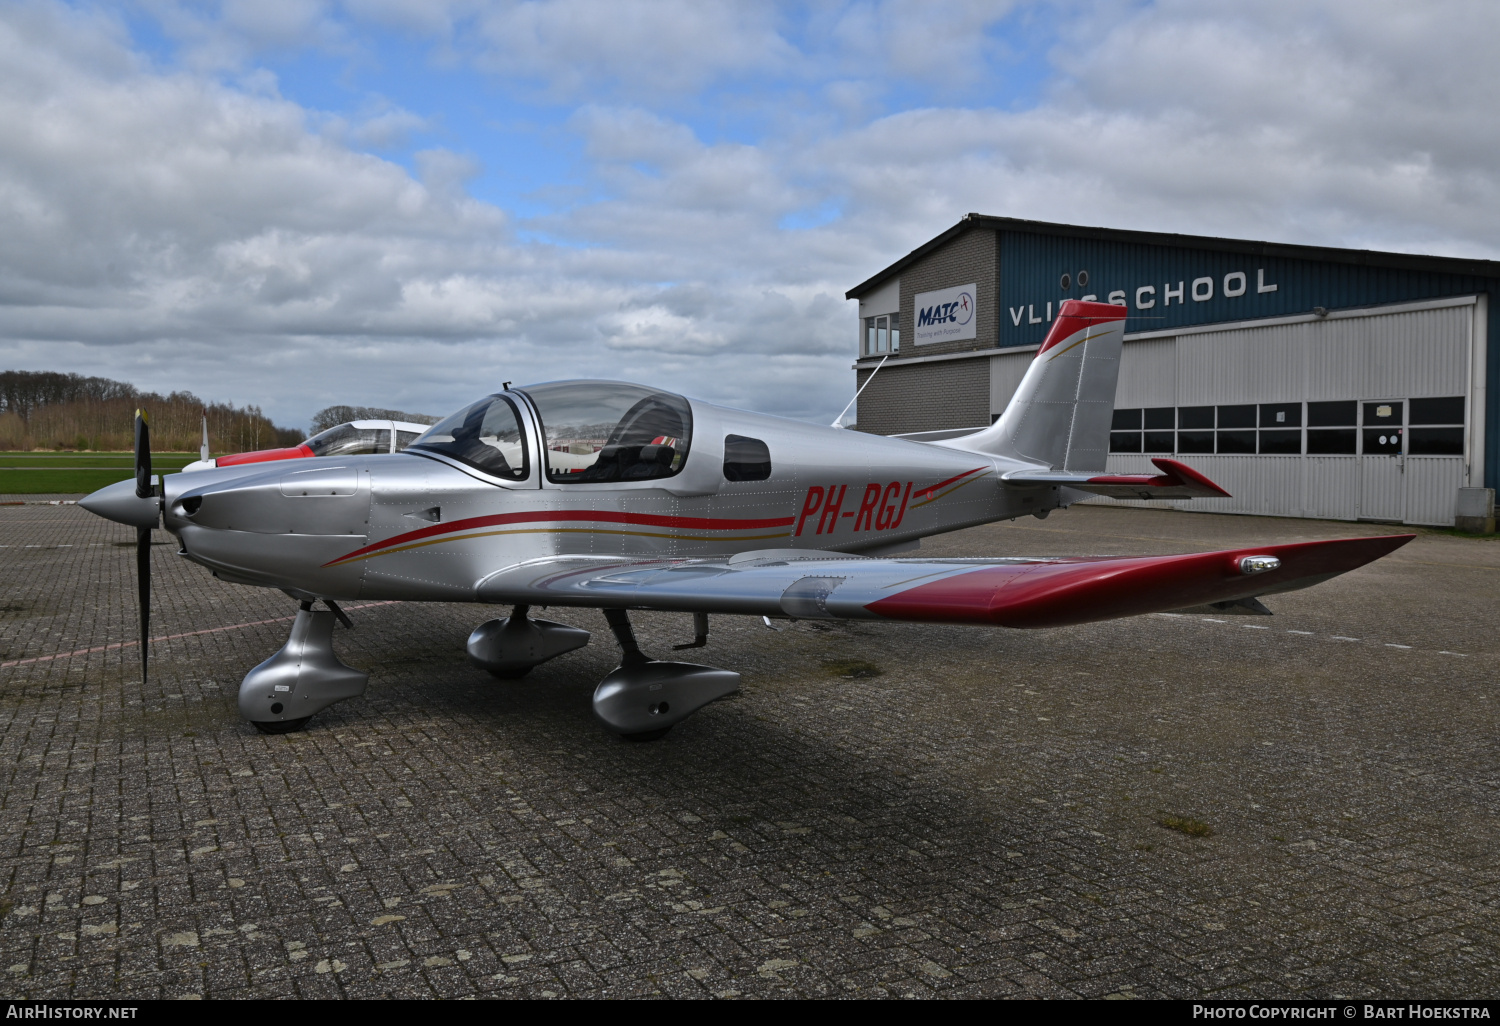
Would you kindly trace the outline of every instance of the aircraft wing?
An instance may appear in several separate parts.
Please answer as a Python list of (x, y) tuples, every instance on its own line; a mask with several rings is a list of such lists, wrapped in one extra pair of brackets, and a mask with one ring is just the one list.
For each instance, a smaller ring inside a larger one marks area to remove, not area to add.
[(478, 585), (478, 598), (487, 602), (763, 615), (799, 619), (850, 619), (987, 624), (1018, 628), (1054, 627), (1251, 598), (1308, 587), (1378, 559), (1410, 541), (1412, 534), (1276, 545), (1184, 555), (976, 559), (906, 559), (872, 558), (802, 550), (763, 550), (720, 559), (660, 559), (560, 555), (499, 570)]
[(1157, 500), (1231, 497), (1229, 493), (1200, 473), (1180, 462), (1169, 458), (1153, 458), (1152, 462), (1162, 473), (1155, 475), (1119, 475), (1042, 471), (1014, 471), (1002, 475), (1002, 481), (1018, 484), (1044, 484), (1061, 485), (1115, 498)]

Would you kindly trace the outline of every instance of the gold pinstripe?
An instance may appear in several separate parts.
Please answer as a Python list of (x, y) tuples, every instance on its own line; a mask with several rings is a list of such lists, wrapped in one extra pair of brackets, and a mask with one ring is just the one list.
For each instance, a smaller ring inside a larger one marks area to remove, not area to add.
[(541, 533), (547, 534), (568, 533), (617, 535), (656, 538), (686, 541), (738, 541), (767, 540), (790, 537), (791, 531), (765, 535), (741, 536), (727, 539), (722, 536), (695, 536), (636, 531), (574, 528), (529, 528), (487, 531), (472, 534), (450, 535), (383, 550), (333, 562), (327, 565), (341, 565), (385, 555), (449, 542), (493, 536)]
[(1097, 337), (1100, 337), (1112, 330), (1108, 328), (1103, 331), (1091, 335), (1087, 335), (1076, 342), (1056, 351), (1049, 357), (1049, 361), (1059, 356), (1077, 346)]

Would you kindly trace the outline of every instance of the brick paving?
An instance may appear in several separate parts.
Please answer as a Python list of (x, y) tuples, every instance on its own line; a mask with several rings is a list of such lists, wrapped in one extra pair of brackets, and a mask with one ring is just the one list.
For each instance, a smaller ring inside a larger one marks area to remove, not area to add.
[[(1500, 920), (1500, 699), (1495, 686), (1500, 543), (1430, 532), (1386, 561), (1311, 591), (1267, 600), (1276, 617), (1159, 616), (1043, 632), (799, 623), (774, 633), (749, 618), (716, 617), (702, 660), (742, 671), (744, 691), (693, 716), (659, 744), (620, 743), (593, 723), (588, 696), (615, 659), (602, 618), (592, 611), (558, 615), (595, 632), (595, 643), (509, 683), (467, 666), (462, 641), (487, 612), (475, 606), (391, 604), (352, 610), (357, 629), (334, 635), (344, 660), (373, 672), (367, 695), (320, 714), (303, 734), (263, 737), (236, 717), (239, 678), (283, 642), (295, 605), (282, 595), (223, 584), (157, 546), (154, 633), (152, 680), (140, 683), (134, 639), (132, 532), (69, 506), (0, 506), (0, 766), (0, 985), (8, 997), (465, 996), (1462, 996), (1494, 993)], [(1045, 520), (980, 528), (926, 543), (925, 553), (1167, 552), (1368, 532), (1369, 526), (1080, 507)], [(691, 636), (689, 616), (640, 615), (639, 632), (650, 653)], [(1165, 815), (1202, 820), (1214, 835), (1194, 837), (1158, 825)], [(871, 663), (879, 675), (845, 677), (851, 659)]]

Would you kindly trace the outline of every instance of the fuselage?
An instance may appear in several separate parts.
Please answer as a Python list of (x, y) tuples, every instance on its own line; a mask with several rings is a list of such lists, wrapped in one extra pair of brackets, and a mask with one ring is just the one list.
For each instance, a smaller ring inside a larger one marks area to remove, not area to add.
[[(653, 480), (581, 481), (563, 452), (549, 464), (543, 415), (524, 392), (504, 393), (518, 415), (520, 438), (509, 443), (513, 468), (498, 476), (440, 452), (307, 459), (263, 469), (209, 470), (164, 478), (164, 525), (182, 541), (181, 554), (229, 581), (280, 588), (314, 597), (472, 601), (486, 576), (506, 567), (559, 554), (691, 558), (773, 549), (883, 554), (913, 547), (924, 536), (1054, 508), (1060, 501), (1056, 486), (1007, 487), (998, 475), (1022, 465), (1000, 457), (797, 422), (691, 400), (691, 441), (670, 439), (687, 453), (671, 476)], [(748, 442), (750, 451), (769, 454), (769, 466), (750, 464), (752, 480), (733, 480)]]

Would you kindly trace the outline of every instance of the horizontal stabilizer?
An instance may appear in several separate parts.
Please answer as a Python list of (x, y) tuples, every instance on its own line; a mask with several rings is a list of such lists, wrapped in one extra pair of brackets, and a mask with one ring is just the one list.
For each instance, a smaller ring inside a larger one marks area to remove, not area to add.
[(1007, 483), (1061, 485), (1114, 498), (1156, 500), (1231, 497), (1229, 493), (1198, 472), (1178, 461), (1166, 458), (1153, 458), (1152, 462), (1162, 473), (1155, 475), (1122, 475), (1037, 471), (1015, 471), (1002, 475)]

